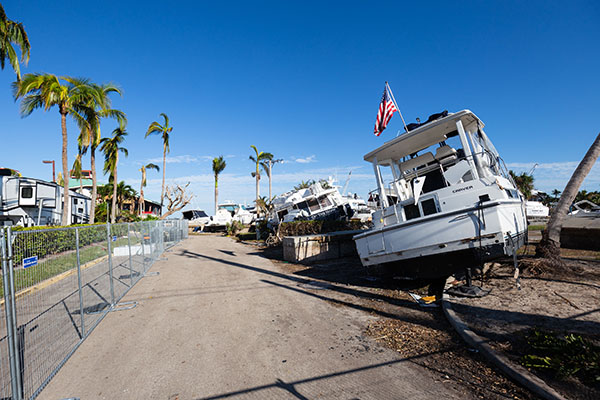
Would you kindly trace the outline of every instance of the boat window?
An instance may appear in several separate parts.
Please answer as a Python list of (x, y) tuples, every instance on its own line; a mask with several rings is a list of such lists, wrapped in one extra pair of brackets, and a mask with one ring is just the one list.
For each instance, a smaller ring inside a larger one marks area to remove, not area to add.
[(279, 220), (282, 221), (284, 217), (284, 216), (288, 214), (288, 210), (287, 209), (283, 209), (285, 210), (282, 210), (277, 213), (278, 217)]
[(421, 217), (420, 212), (418, 206), (417, 206), (413, 204), (408, 204), (403, 207), (405, 212), (406, 220), (409, 220), (417, 218)]
[(425, 216), (437, 213), (438, 211), (437, 207), (433, 198), (429, 199), (428, 199), (421, 202), (421, 207), (423, 211), (424, 216)]
[(21, 197), (27, 199), (29, 199), (33, 197), (33, 188), (31, 187), (22, 187), (21, 190)]
[(312, 198), (308, 200), (308, 204), (311, 211), (318, 211), (320, 208), (318, 200), (316, 198)]
[(308, 209), (308, 205), (306, 201), (302, 201), (293, 206), (298, 209)]
[(322, 196), (320, 197), (319, 198), (319, 202), (322, 208), (325, 208), (331, 206), (332, 203), (331, 202), (327, 196)]
[(446, 187), (445, 179), (439, 167), (434, 170), (429, 172), (424, 176), (426, 177), (425, 182), (423, 186), (423, 193), (427, 193), (433, 191)]

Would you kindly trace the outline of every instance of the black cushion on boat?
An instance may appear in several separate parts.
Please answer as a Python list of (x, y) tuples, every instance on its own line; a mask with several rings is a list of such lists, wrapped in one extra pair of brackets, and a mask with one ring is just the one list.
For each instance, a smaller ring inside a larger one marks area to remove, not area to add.
[(442, 112), (430, 115), (428, 119), (425, 123), (428, 123), (436, 120), (447, 116), (448, 115), (448, 111), (446, 110), (442, 111)]

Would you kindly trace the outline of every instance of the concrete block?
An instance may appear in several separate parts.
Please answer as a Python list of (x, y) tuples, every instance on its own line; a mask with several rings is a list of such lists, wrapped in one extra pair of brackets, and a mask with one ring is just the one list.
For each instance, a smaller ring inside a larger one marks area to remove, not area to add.
[(364, 231), (342, 231), (324, 234), (300, 236), (288, 237), (284, 237), (283, 242), (283, 253), (285, 260), (298, 263), (309, 263), (325, 260), (356, 255), (356, 248), (352, 237), (357, 234)]

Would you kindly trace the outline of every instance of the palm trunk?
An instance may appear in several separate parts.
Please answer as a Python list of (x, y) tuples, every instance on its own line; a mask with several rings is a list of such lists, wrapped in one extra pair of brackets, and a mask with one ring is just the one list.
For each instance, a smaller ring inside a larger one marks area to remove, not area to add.
[(143, 167), (142, 172), (142, 178), (140, 190), (140, 195), (138, 203), (138, 208), (139, 208), (138, 212), (140, 217), (142, 217), (143, 213), (144, 196), (143, 189), (146, 178), (145, 169), (145, 167)]
[(70, 209), (69, 184), (70, 177), (69, 172), (67, 152), (68, 141), (67, 134), (67, 129), (66, 120), (67, 112), (63, 104), (61, 106), (60, 112), (61, 116), (62, 140), (62, 155), (63, 177), (63, 189), (64, 191), (63, 196), (62, 225), (65, 226), (70, 224)]
[(599, 134), (574, 172), (563, 192), (557, 205), (553, 211), (547, 226), (542, 235), (542, 239), (536, 248), (536, 256), (546, 258), (562, 266), (560, 258), (560, 233), (569, 208), (576, 197), (580, 187), (583, 181), (594, 165), (600, 154), (600, 134)]
[(115, 224), (116, 214), (117, 192), (117, 171), (118, 157), (118, 153), (117, 151), (113, 175), (113, 195), (112, 200), (111, 219), (111, 223)]
[(165, 187), (165, 183), (166, 169), (165, 171), (166, 163), (166, 143), (164, 143), (163, 146), (163, 176), (162, 180), (161, 199), (161, 208), (160, 213), (162, 216), (162, 212), (164, 200)]
[(216, 216), (218, 201), (218, 177), (215, 173), (215, 182), (214, 201), (214, 210)]
[(271, 173), (272, 173), (271, 169), (271, 165), (269, 165), (269, 177), (268, 175), (269, 181), (269, 202), (272, 198), (272, 178)]
[(90, 222), (92, 225), (95, 221), (95, 211), (97, 200), (97, 184), (96, 175), (95, 156), (95, 152), (96, 146), (92, 144), (90, 151), (91, 164), (92, 184), (91, 203), (90, 218)]

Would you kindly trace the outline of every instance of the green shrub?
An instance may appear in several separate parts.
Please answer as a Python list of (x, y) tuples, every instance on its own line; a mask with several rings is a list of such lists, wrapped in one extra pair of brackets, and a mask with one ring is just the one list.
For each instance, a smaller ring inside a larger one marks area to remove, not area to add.
[(323, 221), (301, 221), (285, 222), (280, 225), (280, 237), (291, 236), (297, 236), (326, 233), (349, 230), (358, 230), (366, 228), (365, 224), (359, 221), (332, 221), (327, 220)]
[(232, 221), (231, 223), (227, 223), (226, 225), (226, 229), (227, 235), (231, 236), (235, 236), (237, 232), (239, 232), (244, 227), (242, 223), (239, 221)]
[(592, 385), (600, 385), (600, 348), (584, 337), (575, 334), (557, 335), (555, 333), (534, 329), (526, 335), (527, 342), (530, 347), (529, 353), (521, 358), (521, 364), (527, 367), (551, 371), (557, 378), (562, 379), (572, 376), (580, 378), (582, 382)]

